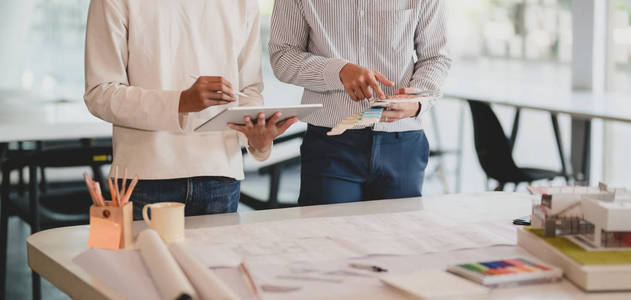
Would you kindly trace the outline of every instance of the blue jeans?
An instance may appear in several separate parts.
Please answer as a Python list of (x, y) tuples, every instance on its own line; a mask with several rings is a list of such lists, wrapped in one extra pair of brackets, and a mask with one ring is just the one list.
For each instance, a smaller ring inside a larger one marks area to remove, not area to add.
[(240, 181), (229, 178), (219, 177), (194, 177), (190, 178), (186, 178), (159, 180), (140, 180), (133, 192), (130, 201), (133, 201), (133, 214), (135, 220), (142, 220), (142, 208), (147, 204), (161, 202), (179, 202), (185, 204), (185, 215), (189, 216), (236, 212), (240, 196)]
[(424, 173), (429, 158), (429, 145), (423, 130), (392, 133), (386, 132), (376, 132), (371, 129), (349, 130), (338, 136), (326, 136), (327, 128), (309, 125), (301, 146), (301, 180), (299, 205), (312, 205), (412, 197), (421, 196)]

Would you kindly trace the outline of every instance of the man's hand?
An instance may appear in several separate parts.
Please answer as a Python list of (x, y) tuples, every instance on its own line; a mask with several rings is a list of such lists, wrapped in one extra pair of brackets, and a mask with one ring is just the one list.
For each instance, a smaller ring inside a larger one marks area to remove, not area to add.
[(339, 75), (346, 91), (353, 101), (360, 101), (366, 99), (372, 99), (374, 94), (381, 99), (385, 99), (386, 97), (379, 84), (379, 82), (387, 86), (394, 86), (394, 83), (389, 80), (383, 75), (375, 70), (371, 70), (348, 62), (340, 71)]
[(413, 103), (392, 103), (388, 105), (386, 110), (383, 111), (381, 119), (381, 122), (394, 122), (406, 118), (413, 118), (417, 116), (421, 108), (420, 106), (421, 104), (417, 102)]
[(201, 111), (211, 106), (227, 104), (236, 100), (234, 94), (231, 83), (219, 76), (200, 76), (189, 89), (185, 90), (180, 94), (179, 113), (196, 112)]
[(254, 124), (249, 116), (244, 117), (245, 125), (239, 125), (232, 123), (228, 123), (228, 127), (237, 131), (241, 132), (246, 135), (250, 146), (259, 151), (266, 151), (271, 145), (274, 139), (286, 131), (290, 126), (298, 121), (295, 117), (290, 118), (280, 123), (279, 122), (281, 116), (281, 112), (277, 112), (267, 121), (264, 113), (259, 113), (257, 117), (256, 124)]
[[(387, 108), (382, 114), (381, 122), (394, 122), (404, 118), (412, 117), (412, 118), (416, 117), (419, 113), (421, 109), (421, 104), (417, 102), (418, 103), (394, 103), (390, 104)], [(415, 88), (400, 88), (402, 89), (395, 90), (395, 94), (411, 94), (416, 93), (421, 91)]]

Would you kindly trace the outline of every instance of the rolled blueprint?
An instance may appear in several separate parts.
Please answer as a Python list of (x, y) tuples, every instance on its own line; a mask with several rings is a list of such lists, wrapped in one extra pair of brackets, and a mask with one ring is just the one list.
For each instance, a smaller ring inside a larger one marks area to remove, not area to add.
[(175, 300), (198, 299), (195, 290), (171, 254), (169, 250), (156, 231), (148, 229), (141, 232), (137, 239), (137, 245), (140, 251), (141, 256), (160, 294), (162, 299)]
[(192, 256), (185, 250), (185, 246), (181, 243), (175, 243), (170, 245), (171, 253), (185, 273), (201, 298), (205, 300), (237, 300), (241, 298), (230, 290), (226, 285), (215, 273)]

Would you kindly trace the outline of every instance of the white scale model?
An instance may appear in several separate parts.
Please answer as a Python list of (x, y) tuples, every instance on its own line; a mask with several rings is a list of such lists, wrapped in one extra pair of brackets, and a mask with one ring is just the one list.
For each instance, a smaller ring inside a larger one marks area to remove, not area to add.
[(530, 225), (534, 228), (544, 229), (546, 237), (564, 236), (587, 251), (618, 250), (631, 250), (631, 191), (623, 188), (611, 189), (602, 183), (597, 187), (581, 187), (577, 186), (559, 187), (528, 187), (533, 194), (541, 195), (541, 204), (533, 206)]

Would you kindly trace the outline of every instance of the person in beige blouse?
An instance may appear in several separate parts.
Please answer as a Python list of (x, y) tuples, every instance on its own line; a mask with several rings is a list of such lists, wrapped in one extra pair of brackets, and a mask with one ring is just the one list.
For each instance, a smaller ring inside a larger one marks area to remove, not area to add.
[[(126, 168), (131, 176), (137, 175), (140, 180), (131, 199), (134, 203), (134, 217), (139, 220), (143, 204), (170, 201), (185, 202), (187, 215), (235, 212), (239, 199), (240, 180), (244, 177), (240, 144), (246, 145), (250, 154), (260, 161), (269, 158), (273, 140), (297, 120), (291, 119), (283, 123), (277, 123), (280, 117), (278, 113), (267, 119), (261, 113), (257, 122), (247, 119), (246, 124), (229, 131), (198, 133), (191, 130), (227, 106), (251, 106), (262, 105), (261, 47), (258, 2), (249, 0), (211, 1), (191, 1), (91, 0), (87, 24), (85, 58), (85, 103), (92, 114), (113, 124), (113, 165)], [(238, 97), (237, 92), (243, 93), (248, 97)]]

